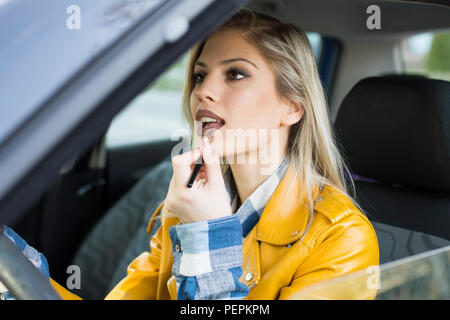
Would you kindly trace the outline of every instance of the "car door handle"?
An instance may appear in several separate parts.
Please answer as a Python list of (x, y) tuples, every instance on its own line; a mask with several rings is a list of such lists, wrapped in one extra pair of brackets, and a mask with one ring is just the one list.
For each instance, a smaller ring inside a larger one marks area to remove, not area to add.
[(93, 181), (81, 187), (77, 190), (77, 196), (81, 197), (92, 189), (98, 186), (104, 185), (106, 182), (106, 180), (104, 179), (100, 179)]

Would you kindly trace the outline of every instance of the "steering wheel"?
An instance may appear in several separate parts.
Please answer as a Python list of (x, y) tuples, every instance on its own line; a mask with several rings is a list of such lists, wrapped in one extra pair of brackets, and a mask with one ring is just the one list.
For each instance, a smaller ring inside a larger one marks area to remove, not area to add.
[(19, 300), (61, 300), (61, 298), (56, 292), (50, 284), (48, 280), (28, 259), (17, 246), (12, 243), (3, 232), (2, 226), (0, 226), (0, 280), (9, 290), (14, 297)]

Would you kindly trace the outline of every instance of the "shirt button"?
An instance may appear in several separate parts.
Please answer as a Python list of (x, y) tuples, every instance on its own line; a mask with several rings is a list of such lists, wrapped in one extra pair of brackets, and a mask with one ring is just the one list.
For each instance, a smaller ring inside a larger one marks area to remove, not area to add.
[(181, 251), (181, 248), (179, 244), (176, 244), (175, 249), (178, 253)]
[(253, 274), (250, 272), (246, 274), (245, 279), (246, 281), (250, 281), (253, 277)]

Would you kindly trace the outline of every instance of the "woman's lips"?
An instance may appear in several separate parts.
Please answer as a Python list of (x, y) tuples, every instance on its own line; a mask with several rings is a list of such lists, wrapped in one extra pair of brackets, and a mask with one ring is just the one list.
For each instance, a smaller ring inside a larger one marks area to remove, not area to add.
[(207, 136), (211, 134), (214, 130), (217, 130), (224, 126), (224, 123), (220, 122), (210, 122), (208, 123), (204, 123), (202, 127), (202, 136)]
[(198, 109), (195, 115), (195, 120), (198, 121), (197, 133), (202, 135), (203, 136), (204, 136), (215, 130), (217, 130), (221, 128), (225, 124), (225, 120), (223, 119), (218, 115), (210, 110), (204, 109)]

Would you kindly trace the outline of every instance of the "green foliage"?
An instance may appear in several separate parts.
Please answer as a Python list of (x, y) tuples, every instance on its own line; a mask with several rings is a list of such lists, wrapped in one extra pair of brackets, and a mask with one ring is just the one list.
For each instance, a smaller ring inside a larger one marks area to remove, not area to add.
[(151, 89), (155, 90), (172, 91), (180, 91), (180, 93), (183, 89), (184, 82), (184, 78), (182, 79), (177, 79), (166, 77), (161, 77), (148, 88)]
[(429, 54), (426, 62), (426, 66), (427, 70), (431, 71), (444, 72), (450, 72), (450, 33), (441, 33), (439, 34), (435, 34), (433, 40)]
[(171, 65), (166, 72), (165, 72), (151, 84), (146, 90), (151, 89), (155, 90), (172, 91), (176, 91), (180, 92), (183, 90), (185, 78), (184, 75), (186, 67), (188, 55), (185, 55)]

